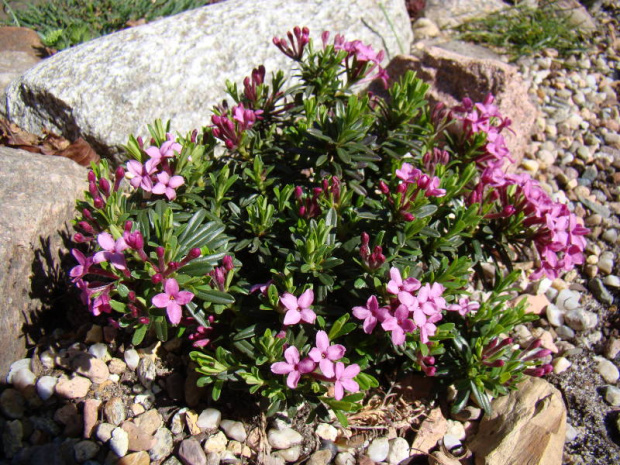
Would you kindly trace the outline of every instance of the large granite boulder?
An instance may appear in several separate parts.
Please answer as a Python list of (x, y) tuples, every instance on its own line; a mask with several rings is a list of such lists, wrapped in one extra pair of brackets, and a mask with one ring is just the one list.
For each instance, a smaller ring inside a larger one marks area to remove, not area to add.
[(494, 94), (497, 105), (502, 114), (512, 120), (511, 130), (515, 132), (505, 131), (503, 133), (516, 165), (522, 160), (539, 110), (530, 100), (528, 93), (528, 87), (521, 78), (516, 68), (479, 51), (481, 48), (470, 44), (458, 46), (454, 43), (440, 46), (432, 46), (424, 49), (421, 57), (409, 56), (397, 56), (386, 69), (391, 79), (398, 79), (408, 70), (416, 71), (418, 77), (431, 85), (427, 98), (431, 103), (444, 102), (449, 108), (459, 104), (465, 96), (476, 102), (482, 102), (488, 93)]
[(260, 1), (228, 0), (103, 37), (62, 52), (43, 62), (12, 83), (7, 92), (7, 110), (10, 120), (29, 132), (38, 133), (45, 127), (71, 140), (83, 137), (101, 155), (119, 159), (120, 146), (126, 143), (129, 133), (144, 134), (146, 125), (158, 118), (171, 119), (173, 130), (184, 132), (209, 124), (209, 108), (223, 99), (226, 79), (239, 83), (258, 65), (264, 64), (268, 73), (281, 68), (290, 73), (292, 61), (284, 56), (271, 42), (272, 36), (282, 37), (296, 25), (309, 27), (312, 36), (320, 45), (320, 33), (326, 30), (344, 34), (349, 40), (358, 39), (378, 49), (385, 49), (389, 58), (409, 51), (412, 35), (409, 18), (403, 0), (264, 0)]
[(86, 181), (86, 170), (67, 158), (40, 155), (0, 146), (0, 309), (0, 381), (4, 379), (11, 363), (25, 355), (26, 345), (33, 343), (31, 330), (39, 323), (42, 311), (51, 308), (58, 292), (67, 286), (66, 276), (60, 265), (60, 258), (67, 255), (62, 236), (67, 238), (71, 232), (67, 222), (74, 216), (76, 199), (88, 188)]
[(483, 17), (507, 7), (508, 5), (501, 0), (426, 0), (426, 6), (424, 12), (424, 16), (430, 19), (441, 28), (449, 27), (453, 27), (475, 18)]

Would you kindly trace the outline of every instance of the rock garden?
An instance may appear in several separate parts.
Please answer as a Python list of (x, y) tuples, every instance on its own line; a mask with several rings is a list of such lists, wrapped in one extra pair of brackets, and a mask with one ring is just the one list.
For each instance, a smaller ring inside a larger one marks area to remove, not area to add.
[(5, 96), (0, 123), (0, 286), (2, 294), (0, 384), (0, 464), (340, 464), (620, 464), (620, 339), (618, 250), (620, 222), (619, 1), (384, 0), (289, 0), (198, 2), (55, 2), (4, 2), (6, 26), (0, 28), (0, 67)]

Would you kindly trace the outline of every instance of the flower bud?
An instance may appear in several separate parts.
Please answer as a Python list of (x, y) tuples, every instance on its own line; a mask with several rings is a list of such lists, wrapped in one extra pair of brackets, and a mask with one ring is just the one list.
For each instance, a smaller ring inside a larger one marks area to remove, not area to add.
[(361, 244), (364, 245), (368, 245), (369, 243), (369, 238), (370, 240), (368, 233), (364, 232), (362, 232), (361, 237)]
[(88, 241), (91, 239), (87, 239), (84, 235), (80, 233), (76, 233), (73, 237), (73, 241), (77, 243), (83, 243)]
[(105, 204), (102, 198), (98, 197), (99, 198), (95, 198), (93, 203), (96, 209), (102, 209), (103, 208)]
[(158, 258), (163, 258), (165, 254), (165, 248), (161, 246), (158, 246), (156, 249), (156, 254)]
[(233, 257), (229, 255), (225, 255), (223, 259), (223, 265), (226, 271), (230, 271), (234, 268)]
[(129, 220), (125, 222), (124, 228), (125, 232), (130, 233), (133, 226), (133, 222)]
[(89, 183), (95, 183), (97, 178), (93, 170), (89, 170), (87, 177)]
[(379, 184), (379, 189), (382, 193), (387, 195), (390, 191), (388, 186), (387, 185), (384, 181), (380, 181)]
[(134, 302), (136, 298), (136, 293), (134, 291), (130, 291), (128, 294), (128, 299), (130, 302)]
[(201, 256), (201, 252), (200, 248), (193, 248), (188, 252), (188, 256), (190, 260), (195, 259)]
[(109, 181), (105, 178), (101, 178), (99, 181), (99, 187), (103, 193), (104, 195), (109, 196), (110, 194), (110, 185)]
[(88, 222), (84, 221), (81, 221), (77, 223), (77, 226), (81, 229), (86, 233), (91, 235), (95, 232), (93, 228)]
[(151, 280), (153, 284), (157, 284), (161, 282), (163, 279), (163, 277), (159, 272), (151, 277)]
[(90, 210), (86, 208), (85, 207), (82, 211), (82, 214), (87, 220), (94, 221), (94, 218)]

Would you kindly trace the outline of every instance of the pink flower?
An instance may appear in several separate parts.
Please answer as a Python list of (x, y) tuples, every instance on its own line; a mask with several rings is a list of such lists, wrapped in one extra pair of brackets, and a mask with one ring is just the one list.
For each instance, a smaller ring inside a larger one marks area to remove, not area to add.
[(380, 308), (376, 296), (373, 295), (367, 300), (366, 307), (358, 306), (353, 308), (352, 312), (355, 317), (361, 320), (364, 320), (363, 325), (363, 329), (366, 334), (371, 334), (376, 326), (377, 322), (382, 322), (390, 314), (386, 308)]
[(151, 159), (159, 161), (164, 158), (173, 158), (175, 155), (175, 151), (178, 155), (182, 150), (182, 146), (174, 140), (174, 136), (168, 133), (167, 138), (168, 140), (161, 145), (161, 147), (152, 146), (145, 150)]
[(419, 169), (415, 168), (409, 163), (403, 163), (400, 169), (397, 169), (395, 172), (396, 176), (407, 183), (415, 183), (422, 174), (422, 173)]
[(458, 311), (460, 315), (465, 316), (468, 312), (476, 311), (480, 308), (480, 304), (477, 302), (473, 302), (466, 298), (460, 298), (458, 303), (452, 304), (447, 306), (447, 311)]
[(105, 287), (102, 293), (94, 298), (90, 304), (90, 310), (94, 316), (98, 316), (102, 313), (111, 313), (112, 309), (110, 303), (109, 287)]
[(334, 390), (335, 388), (334, 396), (336, 400), (341, 400), (344, 396), (344, 390), (354, 393), (359, 391), (359, 386), (357, 382), (352, 379), (360, 373), (360, 369), (359, 365), (355, 364), (350, 365), (345, 368), (344, 363), (338, 361), (335, 365), (335, 381)]
[(82, 252), (77, 249), (72, 249), (71, 253), (78, 262), (78, 265), (72, 268), (69, 274), (74, 283), (79, 280), (89, 273), (90, 269), (94, 262), (92, 257), (86, 257)]
[(171, 323), (176, 325), (181, 321), (182, 315), (181, 305), (184, 305), (190, 302), (193, 298), (194, 294), (188, 291), (179, 291), (179, 287), (178, 283), (175, 279), (172, 278), (165, 280), (164, 289), (165, 292), (158, 294), (152, 298), (152, 303), (158, 308), (166, 308), (168, 317)]
[(316, 365), (311, 359), (307, 357), (300, 361), (300, 355), (298, 350), (294, 345), (285, 350), (284, 355), (286, 362), (277, 362), (271, 365), (271, 371), (276, 374), (287, 374), (287, 386), (292, 389), (296, 388), (300, 379), (302, 374), (310, 373), (315, 369)]
[(400, 305), (395, 311), (393, 316), (387, 316), (382, 324), (382, 328), (387, 331), (391, 331), (391, 338), (394, 345), (401, 345), (405, 343), (406, 338), (405, 333), (413, 332), (415, 328), (414, 322), (408, 318), (409, 314), (408, 308), (404, 305)]
[(399, 269), (393, 266), (390, 270), (390, 277), (391, 279), (388, 283), (386, 288), (391, 294), (398, 295), (400, 291), (411, 292), (418, 290), (421, 285), (417, 279), (413, 278), (402, 279), (401, 274)]
[(346, 349), (341, 344), (332, 344), (331, 346), (327, 333), (324, 331), (318, 331), (316, 337), (316, 347), (311, 349), (308, 355), (314, 362), (318, 363), (321, 370), (324, 375), (329, 378), (334, 377), (334, 362), (340, 359), (344, 356)]
[(308, 323), (313, 324), (316, 318), (316, 314), (309, 308), (312, 304), (314, 299), (314, 294), (312, 289), (308, 289), (298, 298), (289, 293), (285, 293), (280, 299), (281, 302), (287, 310), (283, 322), (284, 325), (291, 325), (299, 323), (301, 321)]
[(97, 236), (97, 240), (99, 244), (104, 250), (95, 254), (93, 259), (94, 263), (108, 262), (117, 269), (124, 270), (127, 268), (125, 258), (122, 252), (128, 248), (128, 246), (122, 237), (115, 241), (111, 234), (107, 233), (102, 233)]
[(131, 160), (127, 162), (127, 170), (126, 175), (130, 180), (130, 184), (136, 189), (139, 187), (149, 193), (152, 189), (153, 184), (151, 177), (155, 172), (159, 161), (158, 159), (148, 159), (144, 165), (136, 160)]
[(175, 189), (179, 187), (184, 184), (184, 180), (182, 176), (178, 176), (178, 175), (170, 177), (169, 173), (163, 172), (157, 174), (158, 183), (151, 189), (153, 193), (158, 195), (165, 194), (169, 200), (174, 200), (176, 197), (176, 193)]

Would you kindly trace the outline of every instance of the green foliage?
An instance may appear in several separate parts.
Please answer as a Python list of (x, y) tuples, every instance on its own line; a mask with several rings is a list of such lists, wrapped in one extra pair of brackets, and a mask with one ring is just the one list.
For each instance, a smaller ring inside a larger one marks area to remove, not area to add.
[(491, 14), (483, 18), (470, 21), (458, 27), (461, 39), (478, 43), (483, 43), (505, 50), (515, 59), (521, 56), (533, 54), (548, 48), (556, 49), (562, 56), (584, 50), (587, 46), (588, 34), (570, 24), (563, 13), (553, 6), (554, 0), (542, 2), (537, 8), (530, 8), (524, 3)]
[(12, 18), (5, 23), (9, 24), (31, 28), (39, 33), (44, 45), (61, 50), (128, 27), (128, 22), (142, 20), (151, 21), (155, 19), (173, 15), (211, 3), (213, 0), (139, 0), (135, 1), (119, 0), (49, 0), (31, 5), (27, 9), (12, 10)]

